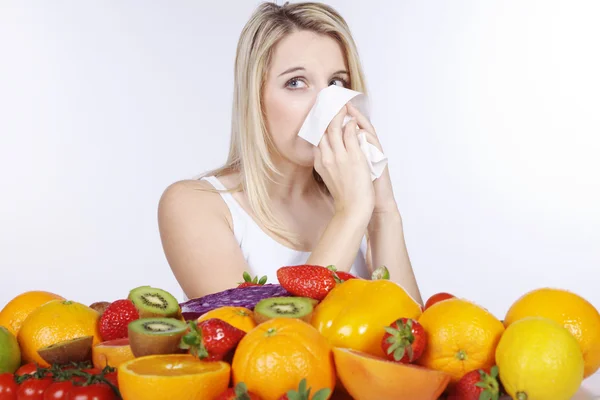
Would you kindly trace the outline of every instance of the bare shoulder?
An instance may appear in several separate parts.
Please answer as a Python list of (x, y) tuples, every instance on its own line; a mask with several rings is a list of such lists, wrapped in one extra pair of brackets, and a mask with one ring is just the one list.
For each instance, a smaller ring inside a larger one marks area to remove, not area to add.
[(178, 181), (171, 184), (164, 190), (159, 202), (159, 217), (170, 217), (174, 214), (185, 214), (205, 217), (209, 215), (223, 217), (230, 219), (229, 213), (226, 205), (221, 198), (220, 194), (214, 191), (214, 187), (207, 181), (190, 179)]
[[(164, 191), (160, 199), (158, 209), (158, 219), (159, 231), (166, 258), (178, 282), (188, 298), (198, 297), (206, 294), (220, 291), (232, 287), (247, 268), (246, 262), (233, 231), (233, 226), (229, 209), (219, 193), (215, 191), (210, 182), (195, 180), (182, 180), (169, 185)], [(215, 274), (217, 264), (219, 273)]]

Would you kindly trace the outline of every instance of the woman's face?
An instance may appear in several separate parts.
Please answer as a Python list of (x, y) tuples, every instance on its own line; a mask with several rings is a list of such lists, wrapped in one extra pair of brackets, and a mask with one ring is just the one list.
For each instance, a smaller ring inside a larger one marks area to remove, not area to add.
[(276, 46), (263, 90), (263, 103), (268, 131), (272, 137), (275, 145), (284, 158), (297, 165), (310, 167), (314, 164), (313, 145), (301, 138), (297, 134), (314, 103), (319, 91), (330, 85), (349, 87), (349, 76), (342, 48), (333, 38), (308, 31), (296, 31), (281, 40)]

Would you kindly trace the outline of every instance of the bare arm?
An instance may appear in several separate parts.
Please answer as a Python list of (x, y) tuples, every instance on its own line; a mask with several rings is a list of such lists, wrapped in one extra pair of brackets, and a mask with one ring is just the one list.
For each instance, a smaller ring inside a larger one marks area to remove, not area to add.
[(397, 211), (393, 212), (378, 214), (374, 213), (368, 227), (370, 249), (373, 267), (377, 267), (383, 265), (387, 267), (390, 273), (390, 279), (402, 285), (409, 294), (422, 305), (423, 303), (410, 261), (405, 242), (401, 214)]
[(228, 218), (229, 212), (219, 194), (199, 190), (197, 189), (211, 187), (209, 183), (200, 181), (182, 181), (169, 186), (163, 194), (159, 202), (158, 215), (159, 230), (164, 251), (168, 262), (178, 282), (188, 298), (194, 298), (234, 287), (248, 267), (234, 235)]
[(333, 264), (337, 270), (348, 272), (351, 268), (353, 262), (359, 249), (361, 241), (369, 221), (369, 215), (364, 216), (357, 214), (338, 212), (334, 216), (325, 230), (318, 244), (309, 257), (307, 264), (328, 266)]
[(316, 247), (312, 252), (307, 262), (311, 264), (324, 266), (333, 265), (340, 271), (349, 271), (359, 249), (362, 238), (367, 228), (374, 207), (374, 190), (366, 159), (358, 144), (356, 120), (351, 120), (342, 129), (342, 122), (347, 113), (347, 109), (345, 105), (333, 119), (321, 141), (315, 149), (315, 160), (314, 167), (325, 183), (334, 200), (335, 213)]

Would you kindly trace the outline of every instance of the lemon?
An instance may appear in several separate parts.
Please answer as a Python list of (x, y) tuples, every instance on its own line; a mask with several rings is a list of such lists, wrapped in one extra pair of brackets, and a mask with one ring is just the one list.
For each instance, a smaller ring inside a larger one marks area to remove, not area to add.
[(568, 400), (577, 392), (583, 380), (584, 370), (584, 360), (578, 342), (570, 332), (560, 324), (550, 319), (542, 317), (526, 317), (511, 324), (506, 330), (500, 340), (496, 352), (496, 362), (498, 366), (500, 379), (508, 394), (515, 400)]
[(506, 326), (524, 317), (544, 317), (554, 320), (569, 330), (572, 335), (578, 340), (584, 359), (584, 379), (600, 369), (600, 313), (589, 301), (574, 293), (566, 290), (553, 288), (540, 288), (527, 293), (520, 298), (512, 305), (507, 313), (504, 321)]
[(6, 328), (4, 326), (0, 326), (0, 373), (14, 373), (20, 365), (21, 361), (21, 355), (19, 346), (16, 337)]

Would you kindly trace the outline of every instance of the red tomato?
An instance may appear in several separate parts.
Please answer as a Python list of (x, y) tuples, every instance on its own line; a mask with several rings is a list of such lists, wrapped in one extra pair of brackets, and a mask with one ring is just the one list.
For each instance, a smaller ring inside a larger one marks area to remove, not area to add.
[(455, 296), (449, 293), (444, 292), (440, 292), (433, 295), (428, 299), (425, 305), (424, 310), (426, 310), (433, 305), (441, 301), (449, 299), (456, 297)]
[(74, 386), (70, 392), (67, 400), (116, 400), (118, 399), (115, 393), (108, 385), (104, 384), (93, 384), (88, 386)]
[(111, 372), (104, 375), (104, 378), (116, 387), (118, 387), (118, 379), (117, 372)]
[[(85, 368), (87, 369), (82, 369), (81, 372), (93, 375), (101, 374), (101, 370), (97, 368)], [(86, 383), (88, 379), (87, 377), (77, 376), (73, 376), (71, 379), (72, 382), (76, 382), (77, 383), (82, 384)]]
[(18, 389), (18, 385), (16, 383), (14, 379), (14, 375), (10, 373), (2, 373), (0, 376), (0, 400), (17, 400), (16, 394)]
[(84, 369), (81, 371), (89, 374), (96, 375), (97, 375), (101, 373), (102, 371), (101, 369), (97, 368), (86, 368), (88, 369)]
[(30, 363), (23, 365), (19, 368), (18, 368), (14, 375), (27, 375), (32, 374), (36, 372), (38, 367), (37, 364), (33, 363)]
[(69, 393), (73, 387), (73, 383), (70, 381), (60, 381), (53, 383), (47, 387), (44, 393), (43, 400), (66, 400)]
[(17, 393), (17, 400), (43, 400), (44, 393), (47, 387), (52, 384), (52, 378), (44, 378), (42, 379), (28, 379), (20, 384)]

